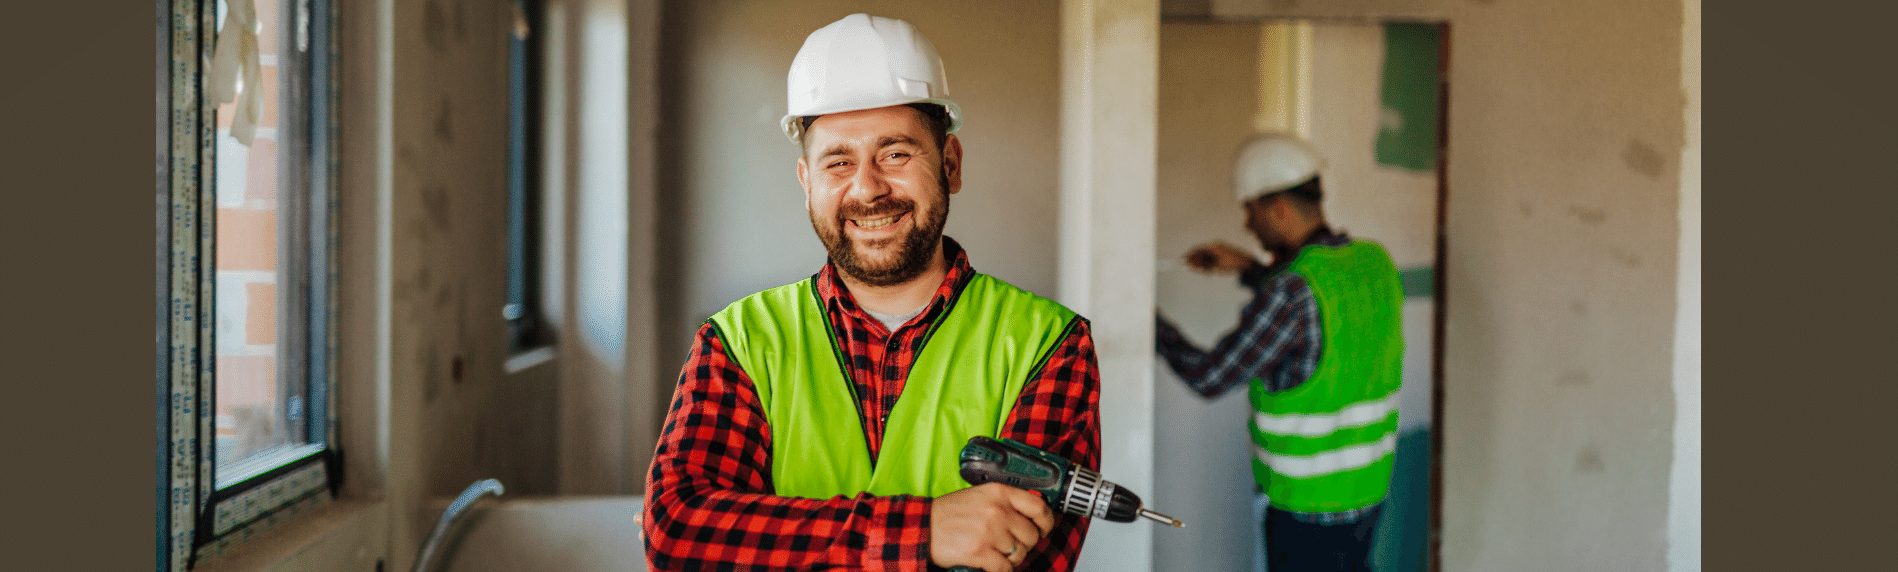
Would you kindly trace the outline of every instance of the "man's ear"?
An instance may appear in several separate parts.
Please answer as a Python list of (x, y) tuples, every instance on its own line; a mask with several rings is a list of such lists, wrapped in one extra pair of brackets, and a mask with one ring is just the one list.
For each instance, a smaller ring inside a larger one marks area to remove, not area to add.
[(797, 178), (806, 198), (805, 204), (807, 209), (807, 212), (811, 210), (811, 187), (808, 180), (807, 162), (805, 157), (800, 156), (797, 161), (796, 170)]
[(947, 136), (944, 142), (942, 152), (942, 168), (948, 184), (947, 192), (953, 194), (958, 193), (962, 185), (961, 170), (963, 155), (963, 150), (958, 137), (952, 134)]

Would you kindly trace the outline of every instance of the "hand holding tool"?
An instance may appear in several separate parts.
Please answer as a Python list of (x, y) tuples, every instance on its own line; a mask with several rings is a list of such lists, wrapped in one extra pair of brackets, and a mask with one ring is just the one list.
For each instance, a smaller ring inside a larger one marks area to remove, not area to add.
[[(1073, 464), (1061, 457), (1011, 439), (996, 439), (975, 435), (960, 453), (960, 476), (973, 485), (998, 482), (1035, 492), (1058, 512), (1119, 522), (1132, 522), (1137, 517), (1144, 517), (1175, 527), (1183, 527), (1184, 523), (1166, 515), (1144, 508), (1139, 495), (1102, 478), (1098, 472)], [(950, 572), (976, 572), (970, 567), (954, 567)]]
[(971, 484), (999, 482), (1036, 492), (1053, 508), (1068, 514), (1105, 519), (1116, 522), (1131, 522), (1137, 517), (1144, 517), (1176, 527), (1183, 527), (1183, 522), (1143, 507), (1139, 495), (1102, 478), (1098, 472), (1075, 465), (1058, 456), (1013, 440), (977, 436), (971, 438), (960, 454), (960, 475)]

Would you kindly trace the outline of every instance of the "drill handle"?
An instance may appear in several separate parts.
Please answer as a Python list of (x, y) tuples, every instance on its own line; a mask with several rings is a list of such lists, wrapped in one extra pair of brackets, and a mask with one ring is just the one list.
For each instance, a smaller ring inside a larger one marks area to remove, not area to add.
[(997, 482), (1036, 492), (1052, 506), (1059, 508), (1057, 500), (1069, 475), (1071, 465), (1064, 459), (1011, 439), (995, 439), (976, 435), (970, 439), (960, 454), (960, 476), (972, 485)]

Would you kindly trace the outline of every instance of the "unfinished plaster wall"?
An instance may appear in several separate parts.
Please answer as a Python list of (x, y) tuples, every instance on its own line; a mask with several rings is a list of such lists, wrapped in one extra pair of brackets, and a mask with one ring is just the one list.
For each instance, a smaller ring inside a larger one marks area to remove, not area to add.
[[(1258, 23), (1161, 23), (1156, 220), (1156, 297), (1159, 308), (1194, 341), (1207, 347), (1233, 327), (1248, 296), (1231, 275), (1211, 276), (1185, 269), (1178, 259), (1194, 245), (1217, 239), (1256, 251), (1257, 241), (1243, 228), (1243, 214), (1233, 197), (1230, 180), (1232, 157), (1254, 131), (1250, 118), (1258, 110), (1258, 65), (1261, 27)], [(1241, 386), (1212, 401), (1202, 400), (1156, 358), (1155, 410), (1166, 422), (1156, 423), (1153, 453), (1156, 489), (1141, 492), (1156, 509), (1190, 523), (1192, 533), (1163, 529), (1154, 534), (1154, 570), (1252, 570), (1257, 525), (1253, 521), (1252, 447), (1244, 425), (1252, 409)]]
[(496, 477), (520, 493), (554, 492), (555, 363), (508, 373), (502, 307), (505, 283), (506, 35), (510, 24), (505, 4), (477, 4), (421, 0), (344, 2), (341, 53), (342, 102), (339, 187), (339, 418), (345, 466), (343, 499), (374, 504), (369, 517), (387, 537), (335, 540), (324, 549), (353, 558), (381, 558), (393, 569), (407, 568), (423, 535), (437, 516), (426, 499), (452, 496), (475, 479)]
[(450, 497), (479, 478), (499, 477), (519, 491), (552, 491), (551, 376), (531, 374), (511, 380), (505, 373), (504, 321), (500, 314), (505, 284), (506, 35), (510, 23), (506, 5), (397, 0), (390, 5), (394, 24), (390, 50), (390, 135), (387, 206), (376, 224), (387, 227), (388, 317), (389, 426), (389, 487), (392, 563), (403, 567), (436, 515), (423, 498)]
[(1231, 17), (1414, 18), (1449, 22), (1448, 256), (1444, 263), (1446, 312), (1443, 477), (1442, 565), (1448, 570), (1663, 570), (1676, 400), (1673, 384), (1685, 97), (1682, 88), (1683, 9), (1680, 1), (1580, 3), (1540, 0), (1513, 2), (1359, 0), (1325, 4), (1228, 0), (1211, 2), (1212, 12)]

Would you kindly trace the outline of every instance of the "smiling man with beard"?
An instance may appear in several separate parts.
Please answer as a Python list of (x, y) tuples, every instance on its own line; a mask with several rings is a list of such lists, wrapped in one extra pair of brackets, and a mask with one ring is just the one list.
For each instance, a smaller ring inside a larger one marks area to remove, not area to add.
[(802, 151), (795, 167), (814, 229), (830, 261), (809, 279), (748, 296), (712, 316), (701, 326), (681, 375), (648, 473), (643, 530), (650, 570), (923, 570), (967, 566), (993, 572), (1073, 569), (1087, 531), (1086, 519), (1055, 514), (1035, 493), (996, 483), (971, 487), (958, 476), (957, 453), (972, 436), (1012, 438), (1094, 470), (1099, 466), (1098, 369), (1087, 321), (1060, 305), (973, 270), (962, 247), (942, 234), (951, 197), (962, 188), (961, 111), (946, 94), (941, 64), (932, 45), (908, 22), (856, 13), (812, 33), (791, 65), (784, 132)]

